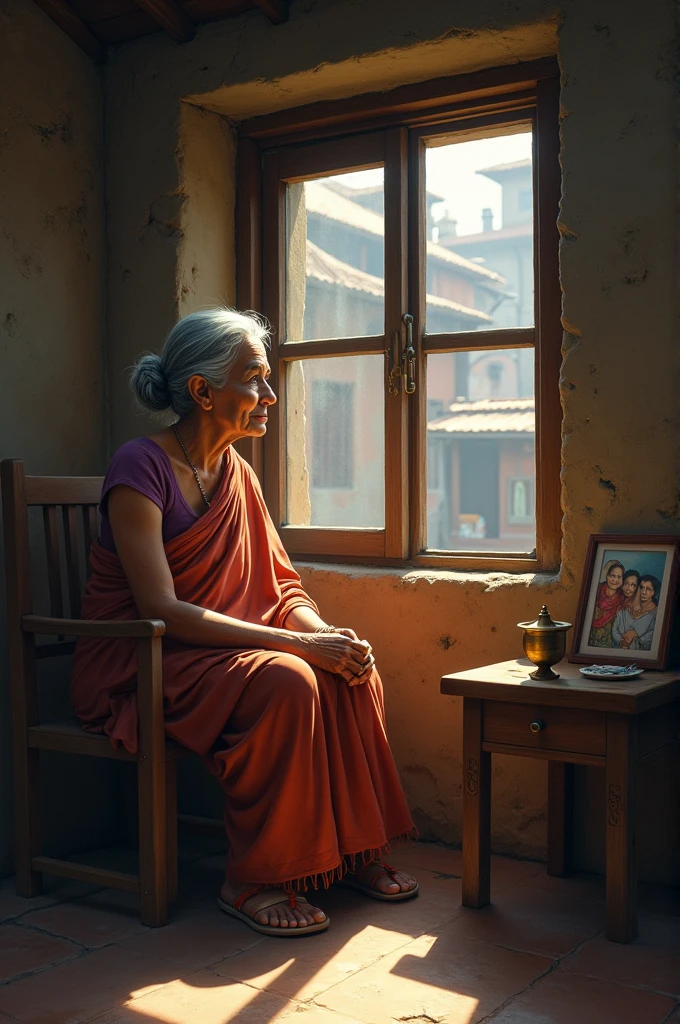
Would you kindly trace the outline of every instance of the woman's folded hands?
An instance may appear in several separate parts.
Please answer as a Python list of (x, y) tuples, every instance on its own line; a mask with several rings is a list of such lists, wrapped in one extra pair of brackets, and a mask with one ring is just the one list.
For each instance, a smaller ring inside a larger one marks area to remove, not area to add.
[(300, 656), (317, 667), (342, 676), (351, 687), (365, 682), (369, 679), (375, 663), (370, 644), (364, 640), (360, 640), (355, 632), (348, 628), (338, 628), (332, 632), (298, 633), (301, 646)]

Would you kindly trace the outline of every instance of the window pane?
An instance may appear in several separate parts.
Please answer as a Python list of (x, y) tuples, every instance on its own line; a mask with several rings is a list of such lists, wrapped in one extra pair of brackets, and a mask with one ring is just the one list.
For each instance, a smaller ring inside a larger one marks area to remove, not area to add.
[(533, 267), (532, 136), (530, 130), (521, 133), (427, 147), (426, 156), (427, 251), (426, 264), (427, 288), (427, 333), (453, 333), (507, 327), (526, 327), (534, 325)]
[(379, 168), (322, 178), (287, 186), (286, 341), (314, 340), (379, 335), (384, 334), (384, 206), (383, 169)]
[(447, 550), (531, 552), (535, 546), (535, 419), (533, 377), (534, 349), (509, 349), (494, 351), (476, 351), (432, 354), (427, 357), (427, 548)]
[(289, 362), (286, 372), (286, 463), (287, 523), (294, 526), (353, 527), (384, 528), (384, 358), (380, 354)]

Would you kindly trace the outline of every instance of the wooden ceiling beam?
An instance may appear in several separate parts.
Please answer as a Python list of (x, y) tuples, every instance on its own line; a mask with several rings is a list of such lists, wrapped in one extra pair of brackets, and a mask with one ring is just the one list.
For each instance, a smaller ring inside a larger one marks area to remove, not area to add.
[(53, 21), (59, 28), (72, 38), (77, 45), (96, 61), (101, 62), (105, 59), (106, 47), (90, 31), (86, 24), (64, 0), (34, 0), (37, 4)]
[(195, 24), (175, 0), (136, 0), (138, 6), (146, 12), (178, 42), (187, 42), (194, 38), (195, 32)]
[(289, 10), (287, 0), (252, 0), (256, 5), (267, 17), (273, 24), (279, 24), (288, 20)]

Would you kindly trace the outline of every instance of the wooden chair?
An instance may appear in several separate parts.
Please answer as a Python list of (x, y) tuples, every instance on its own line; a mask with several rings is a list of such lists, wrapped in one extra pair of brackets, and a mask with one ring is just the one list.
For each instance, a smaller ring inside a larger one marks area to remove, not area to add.
[[(140, 894), (141, 922), (152, 927), (166, 923), (168, 902), (177, 894), (177, 839), (176, 760), (189, 752), (165, 737), (163, 716), (161, 639), (166, 627), (160, 620), (96, 621), (79, 619), (82, 582), (80, 552), (84, 549), (83, 567), (87, 565), (89, 549), (98, 531), (97, 509), (102, 483), (101, 477), (26, 477), (21, 460), (5, 460), (0, 464), (5, 542), (8, 632), (12, 710), (16, 846), (16, 887), (18, 894), (29, 898), (41, 892), (43, 872)], [(133, 875), (42, 855), (39, 815), (39, 757), (41, 749), (137, 763), (139, 809), (139, 875)], [(39, 659), (72, 654), (77, 636), (136, 638), (138, 646), (138, 752), (134, 755), (121, 748), (114, 748), (107, 737), (84, 732), (75, 720), (39, 722), (36, 663)], [(42, 507), (47, 577), (51, 612), (50, 618), (34, 614), (29, 537), (29, 507)], [(55, 637), (50, 643), (36, 644), (36, 636)], [(68, 595), (69, 618), (65, 618), (64, 593)], [(60, 519), (63, 533), (60, 543)]]

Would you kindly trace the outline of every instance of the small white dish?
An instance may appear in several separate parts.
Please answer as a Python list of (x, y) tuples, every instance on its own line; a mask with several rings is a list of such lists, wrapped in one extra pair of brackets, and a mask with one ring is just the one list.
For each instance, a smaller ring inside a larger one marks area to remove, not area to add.
[(578, 669), (583, 676), (592, 679), (625, 680), (634, 679), (643, 673), (644, 669), (634, 666), (628, 668), (621, 666), (593, 665)]

